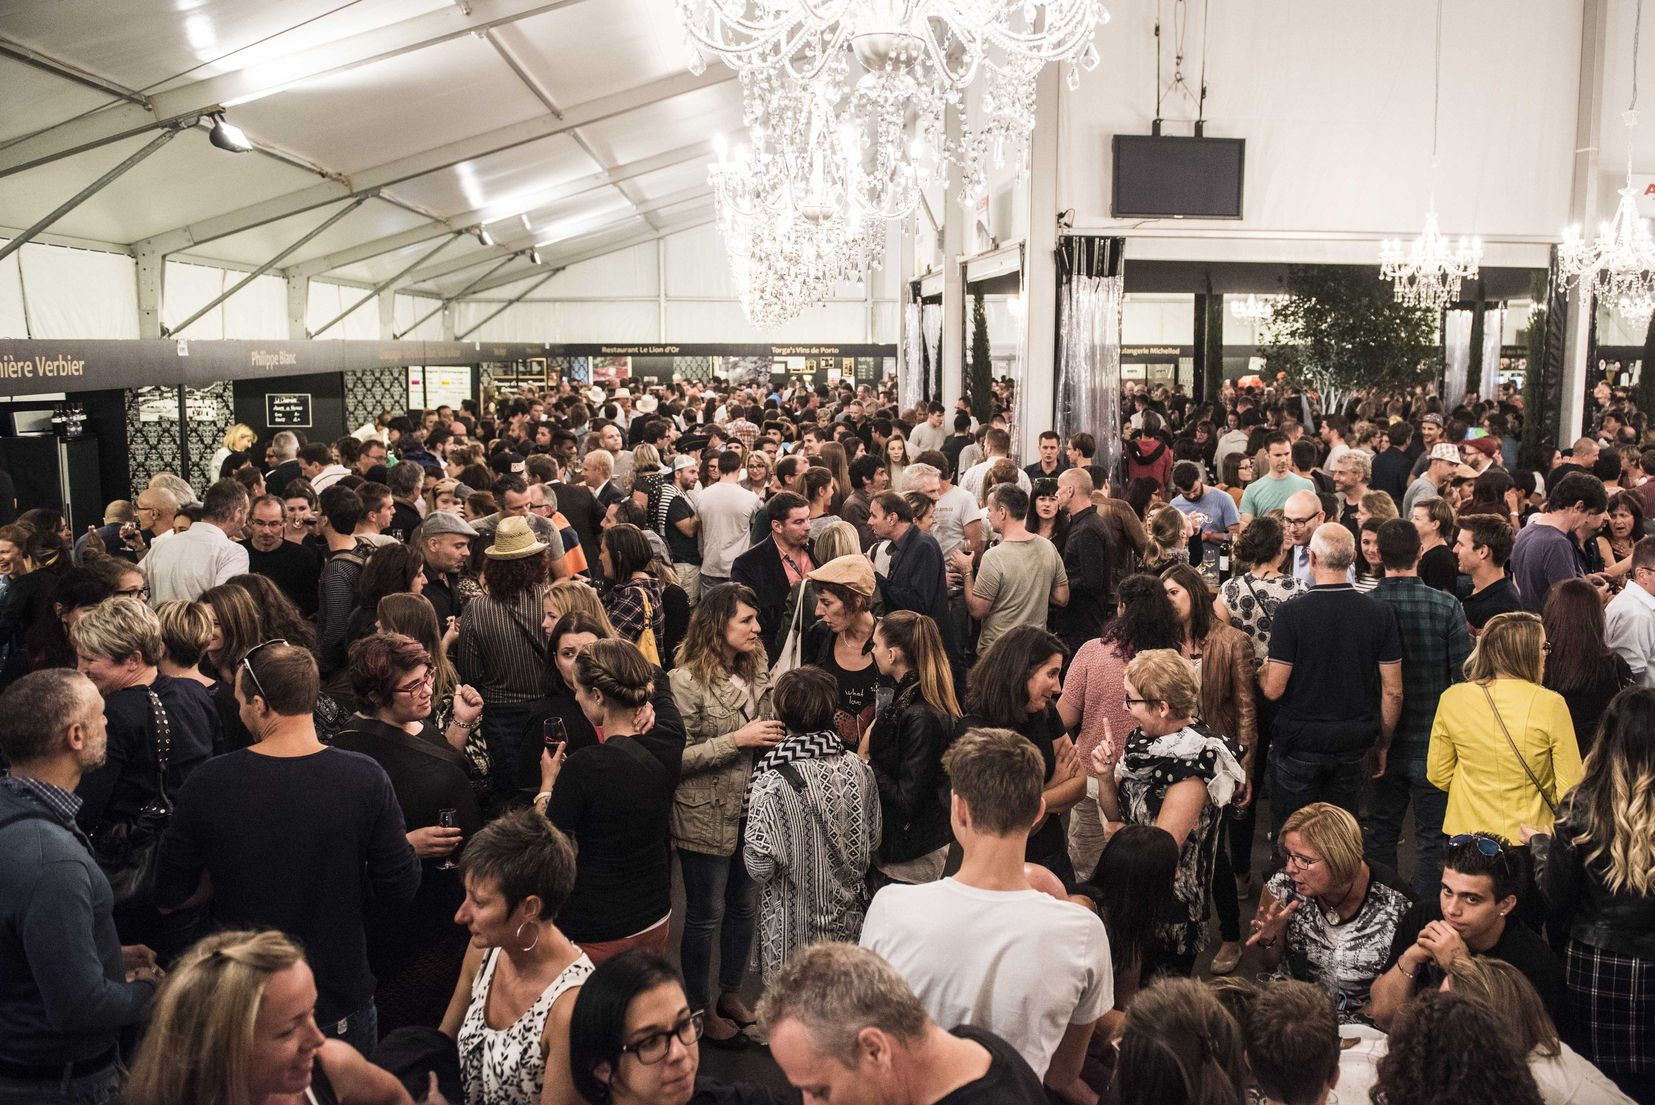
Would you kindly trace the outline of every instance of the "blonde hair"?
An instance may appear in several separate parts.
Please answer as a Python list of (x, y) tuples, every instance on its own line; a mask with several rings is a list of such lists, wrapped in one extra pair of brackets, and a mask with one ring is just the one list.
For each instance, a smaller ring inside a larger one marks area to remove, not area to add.
[(1356, 877), (1363, 863), (1363, 842), (1360, 828), (1355, 818), (1342, 808), (1323, 801), (1302, 807), (1287, 817), (1283, 823), (1278, 839), (1284, 841), (1287, 833), (1299, 833), (1326, 864), (1334, 885), (1346, 884)]
[(1197, 713), (1199, 704), (1199, 692), (1188, 662), (1175, 650), (1162, 648), (1140, 651), (1126, 667), (1125, 677), (1137, 690), (1140, 696), (1153, 702), (1165, 702), (1174, 717), (1189, 717)]
[(258, 1011), (270, 978), (304, 960), (299, 947), (279, 932), (232, 931), (206, 937), (185, 953), (172, 969), (156, 999), (149, 1028), (138, 1052), (124, 1096), (127, 1105), (252, 1105), (248, 1085)]
[(818, 564), (825, 564), (829, 561), (845, 555), (861, 555), (860, 536), (854, 525), (842, 519), (838, 519), (825, 525), (817, 536), (813, 548), (814, 555)]
[(69, 629), (70, 641), (77, 652), (119, 662), (135, 653), (139, 654), (144, 664), (153, 666), (162, 653), (162, 632), (158, 617), (144, 603), (132, 597), (113, 597), (84, 610)]
[(198, 665), (212, 634), (212, 618), (201, 602), (185, 600), (172, 600), (161, 604), (156, 611), (164, 654), (167, 659), (186, 667)]
[(661, 466), (661, 459), (658, 451), (654, 446), (647, 443), (641, 443), (633, 448), (632, 453), (634, 464), (634, 471), (640, 475), (654, 475)]
[(575, 613), (587, 616), (602, 626), (610, 638), (619, 636), (612, 624), (595, 589), (591, 586), (577, 579), (563, 579), (552, 583), (545, 591), (545, 601), (553, 604), (560, 616)]
[(1186, 516), (1175, 507), (1168, 504), (1161, 507), (1151, 516), (1146, 527), (1147, 541), (1143, 561), (1148, 564), (1154, 564), (1166, 559), (1173, 550), (1182, 548), (1188, 540), (1185, 533)]
[(1544, 633), (1542, 621), (1538, 615), (1527, 612), (1509, 612), (1494, 616), (1485, 625), (1472, 652), (1463, 665), (1463, 674), (1468, 682), (1486, 683), (1496, 678), (1515, 678), (1538, 684), (1543, 678), (1542, 643)]
[(1519, 1055), (1526, 1058), (1537, 1053), (1542, 1057), (1555, 1058), (1560, 1054), (1560, 1041), (1556, 1028), (1533, 985), (1519, 969), (1506, 961), (1489, 956), (1459, 955), (1448, 965), (1447, 972), (1453, 992), (1481, 1001), (1494, 1011), (1501, 1030)]
[(1398, 510), (1396, 502), (1388, 492), (1382, 491), (1370, 491), (1361, 498), (1360, 505), (1371, 517), (1381, 520), (1390, 520), (1398, 517)]
[(229, 427), (225, 432), (221, 440), (223, 447), (233, 452), (240, 452), (242, 447), (237, 444), (245, 437), (249, 446), (257, 441), (257, 434), (249, 425), (237, 423)]

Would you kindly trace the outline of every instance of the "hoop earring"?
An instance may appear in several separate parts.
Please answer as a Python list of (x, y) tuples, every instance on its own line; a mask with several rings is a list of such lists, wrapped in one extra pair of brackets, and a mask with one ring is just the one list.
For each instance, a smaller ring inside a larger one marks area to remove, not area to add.
[[(541, 934), (539, 923), (531, 921), (525, 921), (517, 927), (514, 936), (520, 947), (521, 952), (526, 953), (534, 950)], [(521, 946), (522, 938), (521, 933), (523, 928), (534, 924), (535, 931), (534, 940), (526, 947)]]

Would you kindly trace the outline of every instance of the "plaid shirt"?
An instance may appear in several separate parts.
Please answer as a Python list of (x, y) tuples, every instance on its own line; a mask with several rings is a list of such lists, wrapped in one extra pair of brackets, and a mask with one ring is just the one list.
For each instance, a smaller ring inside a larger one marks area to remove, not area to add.
[(5, 783), (9, 788), (32, 799), (62, 820), (69, 827), (74, 828), (76, 816), (82, 804), (82, 799), (73, 793), (34, 778), (9, 775), (4, 777)]
[(752, 450), (761, 431), (759, 426), (743, 417), (729, 419), (725, 427), (731, 435), (740, 440), (747, 450)]
[(1395, 612), (1402, 645), (1403, 702), (1401, 716), (1393, 738), (1394, 744), (1428, 744), (1438, 700), (1448, 687), (1462, 679), (1462, 666), (1472, 650), (1463, 609), (1458, 599), (1427, 585), (1417, 577), (1387, 577), (1379, 582), (1372, 597), (1389, 604)]

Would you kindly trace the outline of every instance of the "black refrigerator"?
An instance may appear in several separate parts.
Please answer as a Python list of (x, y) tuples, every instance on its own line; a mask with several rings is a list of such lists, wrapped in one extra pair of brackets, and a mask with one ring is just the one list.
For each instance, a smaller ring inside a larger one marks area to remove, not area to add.
[(98, 440), (90, 435), (67, 440), (48, 434), (27, 434), (0, 439), (7, 469), (16, 487), (18, 513), (37, 508), (60, 510), (69, 520), (71, 530), (77, 537), (89, 527), (102, 524), (105, 505), (102, 496)]

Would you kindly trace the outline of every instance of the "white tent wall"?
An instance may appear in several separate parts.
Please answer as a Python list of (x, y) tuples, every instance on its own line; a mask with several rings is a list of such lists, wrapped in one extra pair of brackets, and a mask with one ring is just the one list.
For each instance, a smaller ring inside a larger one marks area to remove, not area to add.
[[(430, 318), (424, 318), (437, 304), (436, 300), (427, 297), (399, 294), (395, 294), (393, 301), (394, 332), (401, 334), (403, 340), (428, 341), (439, 341), (443, 339), (443, 325), (441, 312), (431, 314)], [(421, 323), (411, 331), (404, 333), (404, 329), (410, 326), (418, 319), (423, 319)]]
[(24, 339), (29, 337), (20, 270), (20, 258), (18, 254), (14, 254), (0, 261), (0, 338)]
[[(1110, 218), (1112, 134), (1149, 134), (1155, 111), (1154, 7), (1115, 5), (1113, 20), (1096, 35), (1102, 63), (1061, 99), (1060, 208), (1075, 208), (1077, 228), (1151, 236), (1173, 226), (1178, 234), (1230, 239), (1225, 246), (1203, 250), (1209, 259), (1246, 259), (1254, 248), (1238, 232), (1327, 238), (1397, 236), (1407, 239), (1418, 233), (1431, 192), (1432, 46), (1436, 5), (1419, 0), (1381, 5), (1303, 0), (1235, 0), (1202, 10), (1191, 5), (1183, 75), (1197, 88), (1201, 61), (1200, 10), (1212, 12), (1206, 43), (1207, 136), (1247, 139), (1245, 217), (1238, 221), (1167, 220), (1131, 223)], [(1579, 76), (1581, 6), (1541, 0), (1473, 0), (1445, 5), (1440, 156), (1434, 190), (1445, 234), (1478, 234), (1486, 240), (1556, 238), (1569, 210)], [(1176, 93), (1165, 100), (1166, 134), (1189, 134), (1196, 107)], [(1171, 81), (1171, 24), (1163, 26), (1163, 82)]]
[[(309, 284), (306, 317), (307, 329), (314, 332), (366, 295), (366, 290), (313, 279)], [(380, 340), (379, 309), (376, 298), (370, 298), (318, 337), (322, 340)], [(277, 286), (285, 292), (284, 282), (277, 280)], [(284, 324), (282, 337), (286, 336)]]
[(115, 253), (30, 243), (18, 252), (29, 333), (35, 339), (136, 337), (138, 333), (135, 263), (131, 257)]

